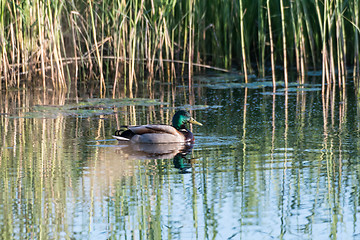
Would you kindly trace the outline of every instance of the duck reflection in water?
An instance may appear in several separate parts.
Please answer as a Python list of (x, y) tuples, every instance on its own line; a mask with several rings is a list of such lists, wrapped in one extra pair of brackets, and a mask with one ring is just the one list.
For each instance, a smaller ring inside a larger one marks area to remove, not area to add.
[(190, 168), (191, 168), (192, 164), (192, 158), (187, 158), (187, 154), (188, 156), (192, 151), (192, 149), (188, 150), (190, 151), (182, 152), (178, 153), (173, 159), (173, 161), (174, 167), (180, 170), (180, 173), (190, 173), (186, 170)]
[(192, 154), (193, 144), (174, 143), (170, 144), (132, 144), (128, 143), (124, 144), (118, 143), (120, 144), (116, 151), (117, 154), (122, 155), (126, 159), (173, 159), (174, 167), (179, 169), (181, 173), (186, 173), (186, 169), (191, 168), (191, 160), (186, 157)]

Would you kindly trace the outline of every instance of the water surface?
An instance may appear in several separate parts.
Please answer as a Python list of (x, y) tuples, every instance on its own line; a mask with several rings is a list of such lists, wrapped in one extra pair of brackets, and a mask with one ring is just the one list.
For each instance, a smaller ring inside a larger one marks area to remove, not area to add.
[[(350, 85), (346, 93), (331, 92), (332, 88), (326, 89), (323, 96), (319, 85), (293, 86), (286, 92), (282, 91), (281, 82), (275, 95), (268, 83), (244, 85), (238, 77), (219, 75), (196, 78), (192, 89), (177, 84), (171, 85), (157, 82), (154, 93), (141, 88), (132, 100), (125, 100), (70, 98), (65, 94), (54, 97), (52, 92), (33, 92), (25, 91), (1, 93), (0, 204), (0, 239), (356, 239), (360, 238), (360, 160), (358, 156), (359, 143), (359, 107)], [(159, 149), (136, 149), (113, 141), (111, 136), (118, 127), (129, 124), (169, 123), (175, 110), (181, 106), (188, 109), (197, 120), (203, 123), (203, 127), (193, 126), (196, 142), (192, 149), (178, 153), (176, 145), (162, 151), (166, 153), (158, 154)]]

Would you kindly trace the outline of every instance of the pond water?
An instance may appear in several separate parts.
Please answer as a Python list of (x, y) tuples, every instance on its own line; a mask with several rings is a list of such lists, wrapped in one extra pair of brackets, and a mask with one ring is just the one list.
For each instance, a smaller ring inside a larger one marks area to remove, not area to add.
[[(156, 82), (154, 88), (140, 87), (134, 95), (135, 99), (98, 99), (72, 98), (63, 93), (23, 90), (15, 92), (1, 93), (0, 132), (0, 239), (360, 239), (360, 184), (359, 133), (360, 113), (353, 87), (349, 86), (346, 92), (340, 92), (335, 88), (326, 87), (323, 93), (318, 85), (292, 86), (288, 92), (283, 91), (282, 84), (278, 83), (278, 90), (274, 95), (267, 81), (244, 85), (239, 77), (228, 75), (196, 77), (192, 88), (183, 87), (180, 83), (172, 84)], [(170, 123), (173, 114), (178, 107), (186, 108), (203, 126), (193, 126), (196, 144), (185, 152), (179, 152), (177, 146), (137, 148), (119, 143), (112, 139), (113, 132), (121, 126), (152, 123)]]

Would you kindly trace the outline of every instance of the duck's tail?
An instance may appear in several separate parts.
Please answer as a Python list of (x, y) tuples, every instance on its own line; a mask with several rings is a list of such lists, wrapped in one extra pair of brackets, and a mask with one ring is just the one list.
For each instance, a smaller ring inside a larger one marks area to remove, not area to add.
[(130, 139), (124, 137), (113, 135), (112, 137), (118, 140), (119, 141), (129, 141)]

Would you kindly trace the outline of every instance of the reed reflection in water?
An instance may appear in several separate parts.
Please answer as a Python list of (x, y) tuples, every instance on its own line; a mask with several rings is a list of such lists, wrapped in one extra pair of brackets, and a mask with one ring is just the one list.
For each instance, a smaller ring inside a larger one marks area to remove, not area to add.
[[(62, 113), (34, 112), (32, 105), (62, 105), (74, 101), (61, 94), (53, 99), (51, 94), (43, 93), (39, 95), (22, 92), (13, 92), (1, 95), (0, 118), (1, 123), (0, 174), (0, 235), (2, 239), (139, 239), (210, 239), (247, 238), (356, 239), (360, 236), (359, 185), (360, 177), (358, 151), (360, 108), (352, 92), (339, 93), (331, 85), (324, 89), (324, 94), (320, 91), (278, 92), (272, 95), (272, 89), (254, 89), (234, 88), (214, 89), (200, 83), (192, 89), (171, 87), (177, 92), (155, 92), (150, 96), (168, 104), (126, 106), (114, 108), (106, 114), (68, 115)], [(205, 125), (200, 128), (194, 127), (196, 143), (189, 151), (180, 151), (176, 147), (164, 151), (169, 155), (160, 155), (147, 149), (120, 145), (110, 137), (120, 125), (155, 123), (169, 123), (176, 106), (184, 105), (192, 101), (192, 115)], [(140, 92), (133, 97), (151, 97)]]

